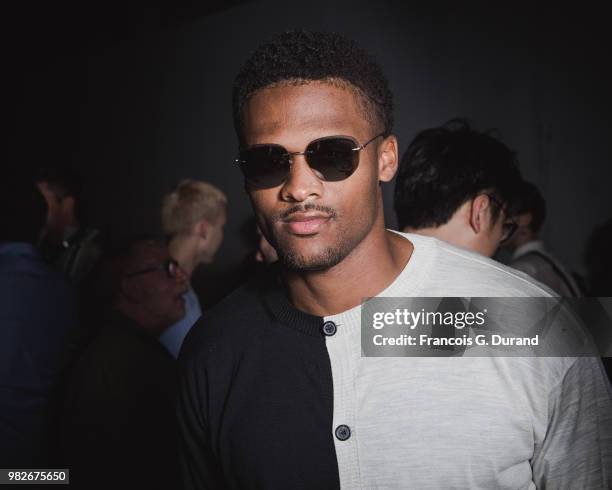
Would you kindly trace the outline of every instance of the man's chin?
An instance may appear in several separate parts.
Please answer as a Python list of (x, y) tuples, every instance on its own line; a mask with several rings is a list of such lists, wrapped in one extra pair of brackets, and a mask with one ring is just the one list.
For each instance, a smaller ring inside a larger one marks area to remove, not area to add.
[(343, 260), (345, 256), (340, 249), (334, 248), (328, 248), (317, 254), (307, 254), (294, 251), (290, 251), (279, 254), (279, 259), (285, 268), (293, 272), (319, 272), (327, 270), (335, 266)]

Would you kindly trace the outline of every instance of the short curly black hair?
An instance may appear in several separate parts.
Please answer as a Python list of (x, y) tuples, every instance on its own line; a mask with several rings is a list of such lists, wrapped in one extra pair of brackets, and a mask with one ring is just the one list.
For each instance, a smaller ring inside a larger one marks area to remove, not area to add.
[(311, 81), (347, 81), (363, 98), (366, 114), (385, 136), (391, 134), (393, 123), (393, 110), (392, 95), (385, 77), (380, 66), (370, 55), (351, 40), (337, 33), (325, 32), (312, 32), (300, 30), (282, 33), (258, 48), (242, 67), (234, 82), (232, 99), (234, 123), (240, 144), (244, 141), (242, 130), (242, 110), (249, 98), (260, 89), (284, 83), (307, 83)]
[[(480, 193), (487, 192), (492, 194), (504, 205), (507, 215), (516, 216), (517, 197), (523, 183), (515, 153), (488, 132), (474, 131), (464, 119), (453, 119), (441, 127), (426, 129), (417, 134), (402, 157), (399, 168), (394, 191), (394, 207), (400, 229), (417, 229), (440, 226), (448, 222), (458, 208), (465, 202)], [(499, 207), (494, 207), (492, 215), (493, 220), (497, 220), (500, 211)]]

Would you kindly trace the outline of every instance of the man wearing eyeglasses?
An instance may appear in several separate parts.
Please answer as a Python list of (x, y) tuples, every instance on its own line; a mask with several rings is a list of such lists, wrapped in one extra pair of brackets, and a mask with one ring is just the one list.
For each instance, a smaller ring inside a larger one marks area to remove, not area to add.
[(540, 237), (540, 232), (546, 218), (546, 203), (540, 191), (533, 183), (524, 182), (520, 190), (517, 209), (517, 231), (506, 245), (513, 253), (510, 266), (527, 274), (549, 287), (562, 297), (579, 297), (583, 294), (572, 273), (568, 271), (564, 265), (546, 249)]
[(175, 436), (176, 432), (175, 404), (176, 372), (175, 360), (157, 340), (161, 333), (185, 314), (184, 294), (187, 288), (187, 276), (169, 254), (166, 245), (155, 241), (137, 240), (113, 258), (108, 271), (113, 306), (97, 336), (78, 361), (73, 369), (65, 402), (64, 422), (62, 431), (65, 462), (71, 469), (71, 486), (89, 489), (112, 488), (117, 481), (130, 488), (175, 488), (179, 487)]
[(511, 206), (520, 188), (522, 179), (517, 166), (514, 153), (492, 135), (475, 131), (463, 120), (455, 119), (440, 127), (423, 130), (415, 137), (402, 157), (395, 186), (394, 203), (399, 229), (437, 238), (457, 246), (489, 257), (494, 255), (499, 245), (508, 241), (517, 227), (513, 220)]
[(497, 296), (549, 296), (542, 288), (502, 266), (429, 237), (385, 230), (381, 184), (392, 180), (398, 165), (398, 145), (392, 133), (392, 97), (381, 69), (367, 53), (339, 34), (287, 32), (258, 48), (236, 77), (233, 95), (235, 124), (240, 148), (237, 160), (261, 231), (278, 253), (276, 273), (246, 284), (201, 318), (188, 335), (181, 353), (179, 416), (184, 483), (187, 489), (467, 488), (605, 487), (609, 452), (610, 392), (597, 360), (590, 358), (531, 359), (478, 357), (361, 358), (361, 304), (368, 297)]

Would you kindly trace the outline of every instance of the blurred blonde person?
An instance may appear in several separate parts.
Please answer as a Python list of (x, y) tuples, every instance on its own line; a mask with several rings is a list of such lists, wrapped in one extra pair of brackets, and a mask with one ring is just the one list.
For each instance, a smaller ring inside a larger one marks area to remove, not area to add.
[[(171, 256), (177, 261), (190, 278), (198, 264), (212, 263), (223, 240), (223, 229), (226, 222), (227, 198), (223, 192), (207, 182), (188, 179), (180, 182), (176, 189), (163, 198), (161, 213), (162, 229), (169, 239), (168, 248)], [(184, 294), (186, 310), (185, 317), (163, 332), (159, 340), (175, 358), (178, 356), (183, 340), (190, 329), (201, 315), (201, 306), (192, 288)]]

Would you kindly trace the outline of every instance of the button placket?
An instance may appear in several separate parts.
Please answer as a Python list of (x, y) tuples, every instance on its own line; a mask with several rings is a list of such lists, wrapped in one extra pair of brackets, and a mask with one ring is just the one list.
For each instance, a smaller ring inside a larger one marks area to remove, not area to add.
[[(333, 424), (330, 430), (335, 443), (341, 487), (349, 489), (362, 489), (356, 433), (356, 422), (355, 411), (356, 395), (354, 383), (357, 370), (357, 363), (360, 353), (360, 343), (359, 330), (351, 322), (357, 322), (361, 319), (359, 315), (352, 315), (356, 317), (341, 318), (325, 319), (324, 324), (328, 322), (333, 324), (336, 328), (335, 335), (326, 335), (322, 326), (332, 370), (334, 393), (334, 405)], [(337, 325), (343, 325), (343, 330), (339, 329)], [(331, 332), (329, 325), (327, 329)]]

